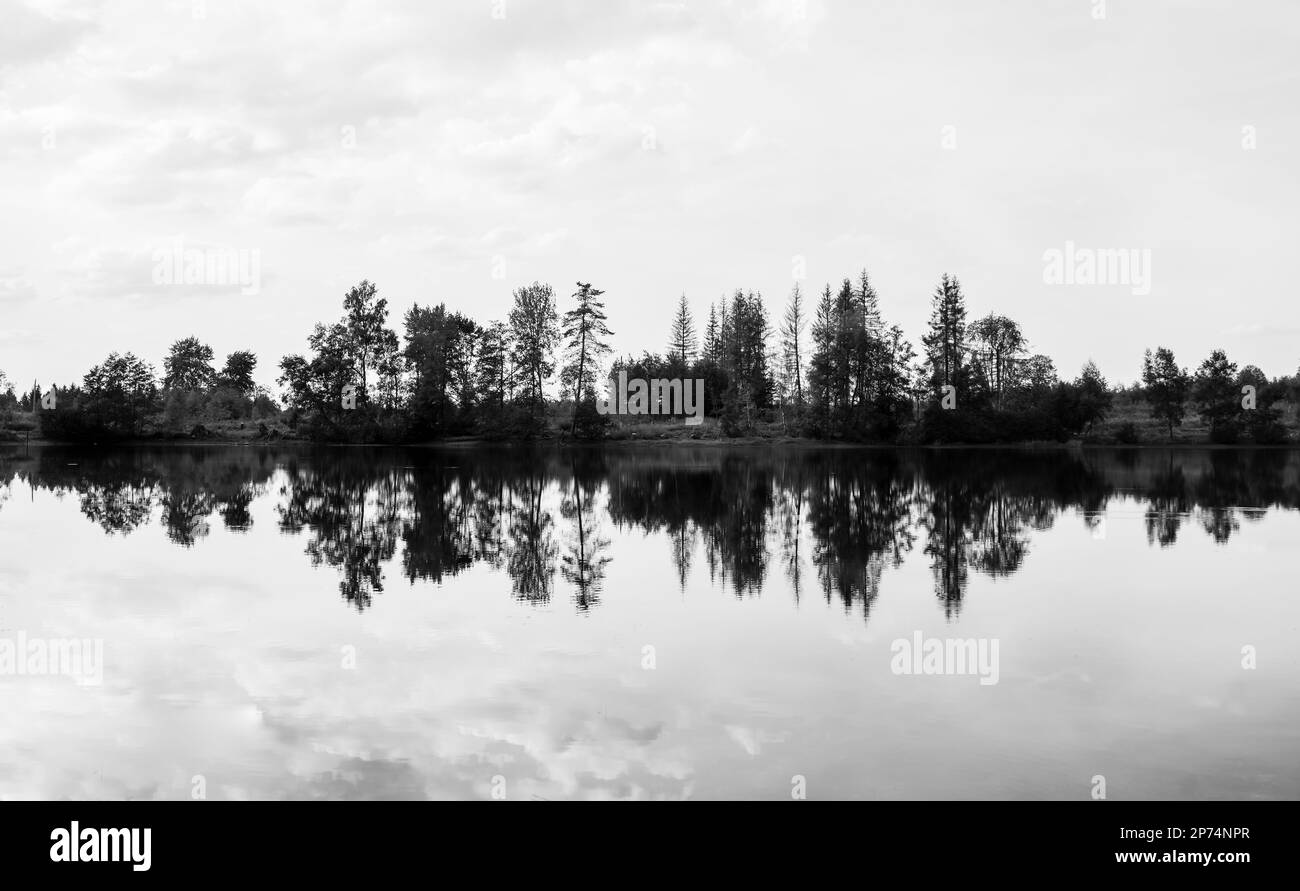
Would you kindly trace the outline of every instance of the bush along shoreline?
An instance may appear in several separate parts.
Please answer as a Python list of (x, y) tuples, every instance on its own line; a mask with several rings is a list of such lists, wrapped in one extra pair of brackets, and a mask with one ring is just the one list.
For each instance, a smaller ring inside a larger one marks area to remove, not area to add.
[(278, 363), (278, 395), (254, 382), (258, 358), (248, 349), (231, 352), (218, 369), (213, 348), (194, 335), (174, 341), (159, 371), (132, 353), (111, 353), (73, 385), (35, 383), (23, 394), (0, 371), (0, 441), (120, 443), (149, 441), (399, 443), (454, 441), (700, 442), (826, 442), (901, 445), (1072, 443), (1107, 445), (1300, 445), (1300, 374), (1270, 378), (1256, 365), (1239, 366), (1218, 348), (1190, 371), (1163, 345), (1145, 351), (1136, 381), (1112, 386), (1091, 360), (1071, 379), (1062, 378), (1050, 357), (1033, 352), (1018, 322), (994, 312), (971, 320), (958, 279), (944, 275), (932, 296), (930, 319), (917, 347), (882, 317), (879, 298), (866, 272), (808, 296), (795, 284), (778, 319), (771, 319), (760, 293), (741, 291), (709, 307), (707, 321), (696, 321), (683, 294), (672, 318), (665, 352), (615, 357), (603, 291), (579, 281), (562, 314), (551, 286), (537, 282), (517, 288), (507, 319), (481, 322), (441, 305), (411, 305), (394, 331), (387, 301), (368, 280), (347, 291), (338, 320), (315, 325), (304, 353), (284, 356)]

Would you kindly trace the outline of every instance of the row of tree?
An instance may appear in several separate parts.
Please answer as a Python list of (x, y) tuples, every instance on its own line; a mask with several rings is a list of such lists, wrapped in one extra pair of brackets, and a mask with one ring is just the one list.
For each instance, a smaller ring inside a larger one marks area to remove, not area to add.
[(1216, 443), (1235, 443), (1245, 438), (1258, 443), (1281, 443), (1287, 440), (1287, 432), (1282, 422), (1282, 405), (1292, 389), (1282, 380), (1270, 381), (1258, 367), (1249, 365), (1239, 370), (1237, 365), (1229, 360), (1224, 351), (1215, 349), (1193, 374), (1178, 365), (1171, 350), (1162, 347), (1153, 352), (1148, 350), (1144, 357), (1142, 377), (1152, 414), (1166, 425), (1170, 438), (1174, 427), (1182, 424), (1189, 403), (1209, 427), (1209, 439)]
[[(281, 365), (291, 407), (307, 414), (317, 436), (433, 438), (460, 433), (536, 437), (549, 429), (548, 390), (558, 383), (558, 400), (572, 409), (564, 429), (570, 436), (596, 438), (606, 433), (608, 420), (596, 407), (607, 378), (704, 379), (705, 414), (718, 418), (727, 435), (751, 434), (772, 423), (786, 434), (860, 441), (980, 442), (1061, 439), (1090, 433), (1110, 412), (1115, 393), (1091, 360), (1073, 380), (1061, 380), (1050, 357), (1030, 352), (1028, 339), (1016, 321), (995, 313), (970, 321), (959, 281), (945, 275), (936, 289), (919, 356), (899, 326), (884, 321), (876, 292), (865, 269), (856, 280), (844, 279), (837, 290), (827, 285), (812, 308), (797, 284), (774, 331), (760, 293), (739, 291), (709, 307), (708, 321), (700, 331), (683, 294), (672, 320), (666, 352), (617, 357), (607, 371), (601, 361), (612, 352), (602, 291), (580, 281), (568, 311), (560, 316), (551, 286), (536, 283), (517, 289), (508, 319), (483, 325), (444, 306), (415, 306), (405, 315), (403, 340), (386, 327), (387, 306), (368, 281), (348, 292), (343, 318), (332, 327), (318, 326), (310, 341), (312, 357), (290, 356)], [(1147, 354), (1141, 394), (1171, 436), (1190, 406), (1208, 422), (1214, 441), (1280, 442), (1286, 438), (1279, 405), (1289, 390), (1251, 365), (1239, 371), (1217, 350), (1193, 376), (1178, 367), (1168, 348)], [(338, 397), (350, 381), (359, 387), (355, 404)], [(370, 387), (369, 369), (378, 370), (378, 386)]]
[(160, 379), (152, 365), (131, 353), (112, 353), (86, 373), (79, 385), (41, 387), (38, 383), (22, 398), (9, 387), (0, 399), (0, 409), (10, 413), (22, 407), (38, 413), (43, 437), (69, 440), (136, 437), (163, 429), (186, 432), (205, 422), (278, 415), (279, 405), (253, 381), (258, 358), (251, 351), (241, 350), (228, 355), (220, 371), (213, 365), (214, 353), (211, 347), (192, 336), (174, 342), (164, 360), (164, 372)]
[[(971, 321), (958, 279), (944, 275), (932, 296), (932, 309), (919, 354), (898, 326), (884, 320), (876, 292), (865, 269), (856, 279), (826, 286), (812, 306), (797, 284), (774, 331), (760, 293), (739, 291), (711, 306), (701, 331), (683, 294), (671, 323), (666, 352), (618, 357), (607, 367), (612, 335), (601, 290), (580, 281), (561, 315), (551, 286), (537, 282), (518, 288), (507, 318), (482, 324), (443, 305), (414, 305), (403, 315), (401, 336), (389, 326), (388, 302), (365, 280), (344, 295), (342, 316), (332, 324), (318, 323), (308, 338), (308, 353), (285, 356), (279, 365), (289, 424), (311, 438), (356, 441), (413, 441), (465, 434), (504, 438), (532, 438), (553, 433), (590, 440), (607, 435), (611, 419), (596, 407), (610, 377), (704, 380), (704, 410), (729, 436), (772, 432), (828, 439), (887, 442), (985, 442), (1065, 439), (1088, 434), (1110, 413), (1115, 393), (1091, 360), (1073, 380), (1061, 380), (1050, 357), (1033, 352), (1018, 322), (995, 313)], [(174, 429), (195, 419), (273, 415), (277, 406), (252, 381), (257, 358), (248, 351), (233, 352), (217, 372), (210, 347), (193, 336), (173, 343), (160, 382), (149, 365), (131, 354), (113, 354), (86, 374), (81, 386), (63, 390), (44, 428), (47, 435), (140, 435), (151, 413), (162, 413), (158, 426)], [(1271, 381), (1255, 366), (1237, 367), (1218, 349), (1191, 375), (1164, 346), (1146, 353), (1140, 395), (1171, 438), (1190, 408), (1206, 420), (1213, 442), (1285, 442), (1281, 406), (1291, 394), (1285, 380)], [(1121, 427), (1120, 440), (1137, 437), (1131, 429)]]

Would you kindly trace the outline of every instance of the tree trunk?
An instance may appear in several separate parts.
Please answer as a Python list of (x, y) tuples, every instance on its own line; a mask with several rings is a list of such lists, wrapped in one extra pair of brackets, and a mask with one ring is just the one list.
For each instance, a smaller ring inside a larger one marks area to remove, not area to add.
[(581, 392), (583, 372), (585, 368), (585, 351), (586, 317), (584, 313), (580, 321), (580, 347), (575, 385), (573, 412), (571, 422), (571, 437), (576, 435), (576, 422)]

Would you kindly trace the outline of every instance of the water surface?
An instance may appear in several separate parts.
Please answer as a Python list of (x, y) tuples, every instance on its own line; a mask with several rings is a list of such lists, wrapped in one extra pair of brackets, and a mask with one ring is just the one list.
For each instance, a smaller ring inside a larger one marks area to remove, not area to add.
[[(1300, 798), (1300, 610), (1293, 553), (1300, 536), (1300, 454), (1264, 450), (1077, 451), (624, 447), (601, 450), (296, 448), (292, 446), (93, 450), (46, 447), (0, 451), (0, 640), (102, 640), (102, 683), (49, 674), (0, 675), (0, 797), (7, 798), (285, 798), (788, 798), (798, 786), (811, 798), (1089, 798), (1101, 775), (1109, 798)], [(998, 641), (997, 684), (969, 675), (898, 675), (891, 666), (894, 640), (922, 638)]]

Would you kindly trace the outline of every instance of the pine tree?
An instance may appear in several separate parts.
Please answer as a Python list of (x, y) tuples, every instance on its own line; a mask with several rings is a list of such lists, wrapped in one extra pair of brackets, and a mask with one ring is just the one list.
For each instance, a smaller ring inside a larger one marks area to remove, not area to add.
[(751, 432), (759, 415), (770, 406), (774, 387), (767, 361), (768, 351), (767, 343), (771, 333), (760, 293), (737, 290), (733, 296), (728, 321), (724, 366), (727, 376), (727, 389), (724, 395), (724, 423), (731, 432)]
[(853, 396), (848, 410), (850, 414), (849, 424), (860, 429), (869, 423), (868, 413), (869, 403), (876, 397), (885, 359), (882, 321), (876, 293), (864, 268), (860, 273), (859, 286), (855, 292), (847, 334), (851, 361), (848, 371), (852, 379)]
[(576, 307), (564, 314), (562, 334), (566, 343), (566, 363), (561, 373), (562, 383), (573, 390), (574, 410), (570, 435), (576, 433), (580, 407), (588, 402), (593, 409), (595, 399), (594, 384), (598, 373), (600, 357), (610, 352), (610, 347), (604, 339), (614, 333), (607, 327), (603, 301), (598, 299), (604, 292), (594, 288), (588, 283), (577, 282), (578, 291), (572, 295), (577, 301)]
[(966, 308), (957, 278), (944, 274), (934, 294), (929, 329), (922, 339), (926, 355), (926, 368), (931, 388), (937, 393), (944, 385), (954, 385), (961, 391), (965, 378), (965, 369), (962, 353), (965, 348), (966, 326)]
[(845, 277), (834, 302), (835, 323), (834, 330), (835, 334), (834, 363), (832, 367), (832, 392), (834, 400), (834, 416), (842, 432), (848, 425), (849, 413), (853, 398), (854, 368), (858, 352), (857, 343), (861, 320), (857, 311), (857, 301), (851, 281)]
[(722, 365), (724, 373), (728, 372), (728, 363), (731, 351), (733, 330), (731, 309), (725, 297), (719, 299), (718, 334), (718, 361)]
[(705, 331), (704, 342), (704, 353), (703, 357), (709, 364), (715, 364), (719, 361), (720, 347), (720, 331), (716, 307), (710, 303), (709, 320)]
[(785, 389), (788, 398), (792, 398), (797, 414), (802, 411), (804, 401), (801, 346), (802, 333), (807, 321), (805, 315), (801, 291), (797, 282), (792, 290), (782, 322), (781, 331), (782, 363)]
[(809, 366), (809, 386), (817, 431), (821, 436), (831, 436), (832, 387), (836, 327), (834, 299), (828, 283), (821, 296), (811, 328), (813, 351)]
[(864, 267), (860, 274), (859, 287), (857, 294), (863, 325), (868, 335), (875, 339), (881, 338), (883, 331), (883, 324), (879, 308), (877, 293), (870, 283), (867, 271)]
[(680, 296), (677, 312), (672, 323), (668, 348), (669, 358), (677, 360), (684, 369), (689, 367), (698, 352), (697, 337), (693, 320), (691, 316), (685, 293)]

